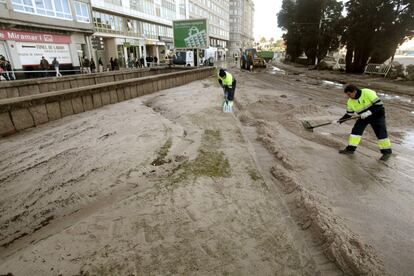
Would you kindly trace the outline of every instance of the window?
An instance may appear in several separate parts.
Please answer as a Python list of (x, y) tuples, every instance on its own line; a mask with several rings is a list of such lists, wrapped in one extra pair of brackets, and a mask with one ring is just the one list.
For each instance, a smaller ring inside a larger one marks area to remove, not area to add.
[(12, 1), (14, 9), (18, 11), (28, 12), (30, 13), (34, 13), (34, 9), (33, 4), (31, 0), (14, 0)]
[(90, 21), (89, 9), (89, 5), (86, 3), (75, 1), (74, 0), (76, 16), (77, 21), (89, 23)]
[(132, 9), (143, 12), (143, 0), (130, 0), (130, 5), (131, 9)]
[(105, 3), (112, 4), (116, 6), (122, 6), (122, 1), (120, 0), (104, 0)]
[(54, 0), (55, 5), (56, 15), (57, 17), (70, 19), (72, 18), (68, 2), (68, 0)]
[(50, 16), (55, 16), (55, 14), (51, 0), (35, 0), (36, 9), (38, 14)]
[[(123, 33), (128, 31), (127, 26), (128, 28), (128, 24), (126, 20), (126, 19), (117, 16), (93, 11), (93, 16), (94, 24), (98, 31), (102, 32), (123, 34)], [(130, 21), (129, 27), (133, 27)]]
[(68, 0), (12, 0), (14, 10), (24, 12), (31, 13), (44, 16), (60, 18), (61, 19), (71, 20), (72, 16), (69, 5)]

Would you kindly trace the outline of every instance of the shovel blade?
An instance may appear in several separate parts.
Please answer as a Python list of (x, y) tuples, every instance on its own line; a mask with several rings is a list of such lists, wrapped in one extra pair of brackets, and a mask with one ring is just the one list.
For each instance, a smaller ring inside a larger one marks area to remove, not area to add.
[(234, 112), (233, 111), (232, 106), (233, 108), (233, 102), (231, 101), (225, 100), (223, 103), (223, 112), (228, 113)]
[(302, 120), (302, 124), (305, 129), (309, 130), (313, 130), (315, 128), (322, 126), (328, 125), (332, 123), (333, 122), (326, 119), (317, 119), (315, 120)]
[(309, 130), (313, 129), (312, 125), (309, 121), (305, 120), (301, 122), (303, 123), (302, 124), (305, 129), (309, 129)]

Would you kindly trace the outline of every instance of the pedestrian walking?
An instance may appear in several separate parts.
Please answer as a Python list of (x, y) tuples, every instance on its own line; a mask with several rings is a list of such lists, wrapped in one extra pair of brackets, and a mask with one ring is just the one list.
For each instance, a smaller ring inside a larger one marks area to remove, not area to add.
[(114, 70), (119, 70), (119, 65), (118, 60), (116, 57), (113, 61), (114, 66)]
[(6, 66), (6, 73), (8, 74), (9, 78), (9, 80), (15, 80), (15, 76), (10, 62), (11, 61), (5, 60)]
[(9, 79), (6, 67), (6, 64), (4, 56), (0, 56), (0, 81), (2, 76), (4, 79), (8, 81)]
[(82, 65), (85, 73), (91, 73), (90, 65), (90, 61), (87, 57), (83, 57)]
[(52, 66), (54, 67), (56, 73), (56, 77), (59, 77), (63, 75), (60, 73), (59, 66), (60, 65), (59, 62), (58, 62), (56, 57), (55, 56), (52, 62)]
[(145, 61), (144, 57), (141, 57), (140, 60), (140, 68), (145, 67)]
[(359, 115), (360, 117), (355, 123), (348, 140), (348, 146), (344, 149), (338, 152), (342, 154), (353, 154), (361, 141), (363, 133), (367, 125), (370, 124), (378, 140), (378, 144), (382, 157), (379, 159), (386, 162), (392, 153), (391, 143), (387, 133), (385, 117), (385, 110), (382, 102), (374, 90), (366, 88), (359, 89), (357, 86), (350, 84), (345, 87), (344, 91), (348, 97), (347, 108), (346, 114), (338, 120), (339, 124), (344, 119), (350, 118), (355, 113)]
[(110, 61), (111, 71), (114, 71), (115, 70), (114, 61), (112, 57), (111, 56)]
[(42, 76), (47, 78), (48, 72), (47, 72), (49, 68), (49, 63), (45, 58), (43, 55), (40, 62), (40, 68), (42, 72)]
[(100, 73), (103, 72), (103, 62), (101, 57), (99, 57), (98, 62), (98, 68)]
[(93, 58), (91, 58), (90, 63), (90, 71), (93, 73), (97, 72), (96, 71), (96, 66), (95, 62)]
[(3, 55), (0, 55), (0, 75), (4, 77), (6, 81), (7, 80), (13, 80), (15, 79), (12, 68), (11, 64), (8, 60), (7, 61)]
[(133, 68), (134, 66), (134, 62), (132, 58), (130, 57), (128, 57), (127, 60), (126, 67), (129, 68)]

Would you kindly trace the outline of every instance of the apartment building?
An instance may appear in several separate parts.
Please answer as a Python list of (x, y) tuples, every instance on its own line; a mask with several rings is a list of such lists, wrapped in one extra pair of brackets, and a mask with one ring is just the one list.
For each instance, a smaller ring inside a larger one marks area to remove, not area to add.
[(158, 61), (162, 60), (166, 54), (173, 46), (173, 42), (172, 21), (175, 20), (188, 18), (188, 0), (91, 0), (93, 12), (93, 19), (95, 30), (92, 41), (94, 56), (103, 60), (105, 66), (109, 64), (110, 58), (117, 58), (118, 62), (121, 67), (128, 67), (132, 61), (138, 58), (144, 57), (144, 59), (157, 57)]
[(0, 54), (10, 61), (14, 70), (34, 70), (38, 69), (40, 61), (43, 56), (51, 63), (55, 56), (63, 68), (79, 67), (80, 63), (80, 57), (90, 54), (88, 37), (93, 33), (93, 25), (91, 15), (91, 8), (89, 0), (0, 0)]
[(189, 18), (207, 18), (207, 29), (209, 40), (209, 46), (212, 47), (217, 48), (217, 58), (223, 58), (228, 50), (228, 46), (230, 30), (229, 21), (229, 13), (230, 9), (229, 0), (189, 0)]
[(240, 56), (241, 50), (248, 48), (253, 47), (254, 39), (253, 35), (254, 13), (254, 4), (253, 0), (230, 0), (230, 31), (229, 54), (232, 56), (236, 55)]

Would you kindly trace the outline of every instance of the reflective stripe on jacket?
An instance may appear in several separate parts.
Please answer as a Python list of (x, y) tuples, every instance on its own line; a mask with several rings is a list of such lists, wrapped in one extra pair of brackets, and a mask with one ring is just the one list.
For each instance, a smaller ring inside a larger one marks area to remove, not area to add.
[(354, 113), (360, 114), (370, 109), (373, 109), (373, 107), (381, 108), (382, 109), (383, 108), (383, 104), (382, 102), (377, 95), (375, 91), (365, 88), (361, 90), (361, 94), (359, 98), (355, 99), (349, 98), (347, 104), (347, 114), (350, 115)]

